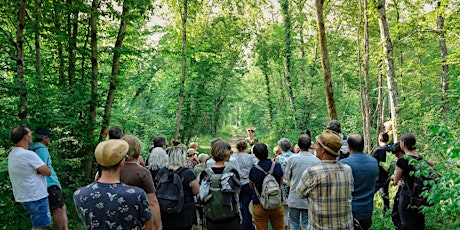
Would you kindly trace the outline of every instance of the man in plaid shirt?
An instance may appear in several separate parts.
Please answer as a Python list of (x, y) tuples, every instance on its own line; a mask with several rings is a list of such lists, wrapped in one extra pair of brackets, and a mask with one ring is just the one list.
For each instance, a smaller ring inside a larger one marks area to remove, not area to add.
[(308, 226), (308, 230), (327, 229), (344, 230), (353, 229), (352, 205), (351, 204), (354, 181), (351, 168), (347, 165), (336, 160), (342, 145), (342, 139), (336, 132), (329, 130), (325, 130), (322, 134), (316, 137), (317, 144), (316, 147), (316, 155), (321, 161), (321, 163), (308, 169), (304, 172), (300, 181), (297, 187), (297, 195), (301, 198), (307, 198), (309, 206), (308, 213), (309, 221)]

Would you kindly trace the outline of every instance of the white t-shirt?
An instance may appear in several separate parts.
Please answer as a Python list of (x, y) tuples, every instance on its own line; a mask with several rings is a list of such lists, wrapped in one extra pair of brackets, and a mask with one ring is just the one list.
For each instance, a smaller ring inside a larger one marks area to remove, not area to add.
[(48, 196), (47, 190), (47, 186), (45, 176), (38, 173), (37, 168), (41, 167), (44, 163), (38, 156), (35, 152), (27, 150), (21, 147), (13, 147), (8, 157), (8, 170), (13, 189), (13, 193), (16, 202), (24, 203), (25, 202), (35, 201), (39, 200)]

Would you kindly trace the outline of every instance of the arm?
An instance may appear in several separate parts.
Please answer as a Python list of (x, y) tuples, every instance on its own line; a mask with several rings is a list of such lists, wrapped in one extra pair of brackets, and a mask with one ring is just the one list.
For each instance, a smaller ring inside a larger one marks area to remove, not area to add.
[(43, 165), (36, 169), (39, 173), (45, 176), (50, 176), (51, 174), (50, 168), (45, 164), (43, 164)]
[(288, 161), (286, 166), (284, 175), (286, 180), (289, 181), (291, 180), (292, 161)]
[(195, 195), (197, 195), (199, 193), (200, 187), (198, 180), (199, 179), (196, 179), (190, 182), (190, 186), (192, 190), (192, 194)]
[(145, 221), (143, 228), (142, 226), (142, 230), (149, 230), (153, 229), (154, 223), (154, 219), (152, 214), (152, 216), (146, 223)]
[[(149, 203), (150, 208), (151, 208), (153, 218), (152, 216), (151, 220), (155, 222), (151, 224), (153, 225), (154, 224), (156, 228), (156, 229), (160, 230), (162, 229), (161, 212), (160, 214), (159, 204), (157, 199), (155, 193), (148, 193), (147, 195)], [(149, 229), (153, 229), (151, 228), (146, 228)]]
[(403, 170), (398, 166), (397, 165), (393, 176), (393, 183), (396, 185), (398, 185), (398, 183), (402, 176), (403, 172)]

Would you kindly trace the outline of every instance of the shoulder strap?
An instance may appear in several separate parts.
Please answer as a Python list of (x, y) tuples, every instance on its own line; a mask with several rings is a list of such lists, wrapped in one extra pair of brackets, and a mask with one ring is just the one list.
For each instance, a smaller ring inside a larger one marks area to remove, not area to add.
[(215, 174), (211, 168), (209, 167), (208, 166), (205, 170), (205, 171), (209, 176), (213, 176)]
[(269, 172), (267, 173), (272, 174), (273, 174), (274, 168), (276, 163), (274, 162), (272, 162), (272, 164)]
[(234, 169), (230, 166), (226, 166), (224, 169), (223, 173), (222, 174), (228, 173), (232, 171)]
[(258, 165), (254, 166), (259, 170), (262, 171), (265, 175), (269, 174)]
[(180, 176), (182, 175), (180, 174), (184, 171), (185, 171), (186, 168), (182, 167), (180, 167), (173, 172), (179, 175)]

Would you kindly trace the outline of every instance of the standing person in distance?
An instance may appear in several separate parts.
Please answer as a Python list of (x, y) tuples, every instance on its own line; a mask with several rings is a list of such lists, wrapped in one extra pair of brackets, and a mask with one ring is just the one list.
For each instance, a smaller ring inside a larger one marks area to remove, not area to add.
[(309, 215), (308, 229), (353, 229), (352, 203), (353, 179), (353, 175), (350, 166), (336, 160), (342, 145), (342, 138), (335, 132), (330, 130), (326, 130), (316, 137), (316, 156), (321, 160), (320, 164), (309, 168), (304, 172), (300, 181), (297, 187), (297, 195), (303, 199), (307, 198), (308, 204), (308, 217)]
[(290, 181), (290, 188), (289, 195), (287, 199), (287, 206), (289, 207), (290, 229), (292, 230), (307, 229), (308, 223), (308, 203), (306, 199), (301, 199), (297, 196), (296, 191), (297, 185), (298, 185), (304, 171), (309, 168), (316, 165), (320, 164), (322, 162), (307, 149), (310, 149), (311, 141), (311, 137), (306, 134), (302, 134), (299, 138), (297, 143), (300, 149), (299, 153), (292, 156), (287, 163), (285, 170), (285, 174), (286, 180)]
[(49, 168), (38, 156), (35, 152), (28, 150), (32, 143), (32, 135), (30, 130), (25, 126), (20, 125), (13, 128), (10, 133), (10, 138), (14, 145), (8, 156), (8, 171), (13, 190), (13, 194), (16, 202), (20, 203), (27, 211), (29, 213), (32, 224), (32, 230), (46, 230), (51, 224), (50, 212), (48, 199), (47, 186), (45, 176), (50, 176), (51, 172)]
[[(405, 156), (398, 159), (396, 163), (396, 167), (393, 178), (394, 185), (402, 185), (400, 196), (399, 205), (399, 213), (401, 218), (402, 226), (402, 230), (421, 230), (425, 229), (425, 216), (420, 209), (411, 207), (411, 201), (410, 194), (414, 185), (415, 176), (410, 174), (415, 170), (413, 164), (409, 162), (409, 159), (420, 160), (421, 156), (415, 152), (416, 148), (416, 139), (414, 135), (409, 133), (402, 135), (400, 141), (400, 145), (401, 149), (405, 152)], [(402, 179), (404, 181), (399, 181)]]
[(378, 177), (375, 188), (375, 192), (380, 191), (380, 194), (383, 200), (384, 206), (384, 210), (385, 214), (389, 207), (390, 203), (389, 198), (389, 187), (391, 162), (390, 159), (397, 159), (391, 154), (391, 149), (388, 145), (389, 137), (387, 132), (381, 132), (378, 137), (378, 141), (379, 147), (373, 151), (372, 156), (377, 160), (379, 171)]
[(114, 139), (100, 142), (94, 151), (96, 161), (100, 164), (102, 172), (99, 180), (76, 190), (73, 197), (78, 215), (83, 222), (86, 229), (96, 230), (103, 229), (144, 229), (148, 230), (152, 229), (154, 225), (154, 221), (146, 193), (140, 188), (121, 183), (120, 178), (121, 169), (125, 166), (125, 160), (129, 147), (128, 143), (123, 140)]
[(39, 128), (34, 132), (35, 136), (34, 142), (30, 148), (30, 150), (34, 151), (40, 158), (44, 162), (45, 162), (50, 169), (51, 175), (46, 177), (48, 196), (49, 207), (51, 212), (54, 229), (59, 230), (68, 230), (68, 219), (66, 211), (66, 206), (64, 202), (61, 185), (54, 169), (52, 165), (52, 161), (48, 149), (48, 145), (50, 144), (53, 134), (47, 130), (43, 128)]
[(342, 133), (341, 126), (340, 122), (336, 120), (331, 120), (327, 125), (326, 129), (331, 130), (335, 132), (341, 137), (342, 141), (342, 145), (340, 149), (339, 160), (342, 159), (347, 158), (349, 155), (347, 144), (347, 139), (348, 137)]
[[(354, 188), (352, 194), (352, 208), (353, 218), (355, 219), (355, 229), (361, 229), (357, 226), (360, 226), (362, 230), (367, 230), (371, 228), (372, 224), (372, 219), (376, 179), (378, 175), (378, 167), (377, 160), (363, 152), (364, 148), (364, 139), (358, 134), (353, 134), (348, 137), (348, 148), (350, 155), (348, 158), (341, 160), (341, 162), (350, 166), (351, 167), (354, 180)], [(356, 222), (359, 222), (359, 225)]]
[[(391, 215), (393, 223), (394, 226), (396, 230), (401, 230), (402, 228), (401, 218), (400, 216), (399, 209), (400, 197), (402, 186), (402, 185), (397, 184), (399, 185), (395, 185), (398, 187), (397, 193), (395, 194), (392, 211)], [(392, 148), (392, 152), (398, 159), (404, 156), (405, 152), (401, 149), (400, 142), (398, 142), (394, 144)], [(393, 176), (392, 174), (391, 179), (393, 181), (394, 174)]]
[(249, 127), (247, 130), (247, 136), (246, 140), (248, 141), (249, 147), (251, 147), (255, 144), (258, 143), (258, 139), (254, 137), (255, 128), (253, 127)]

